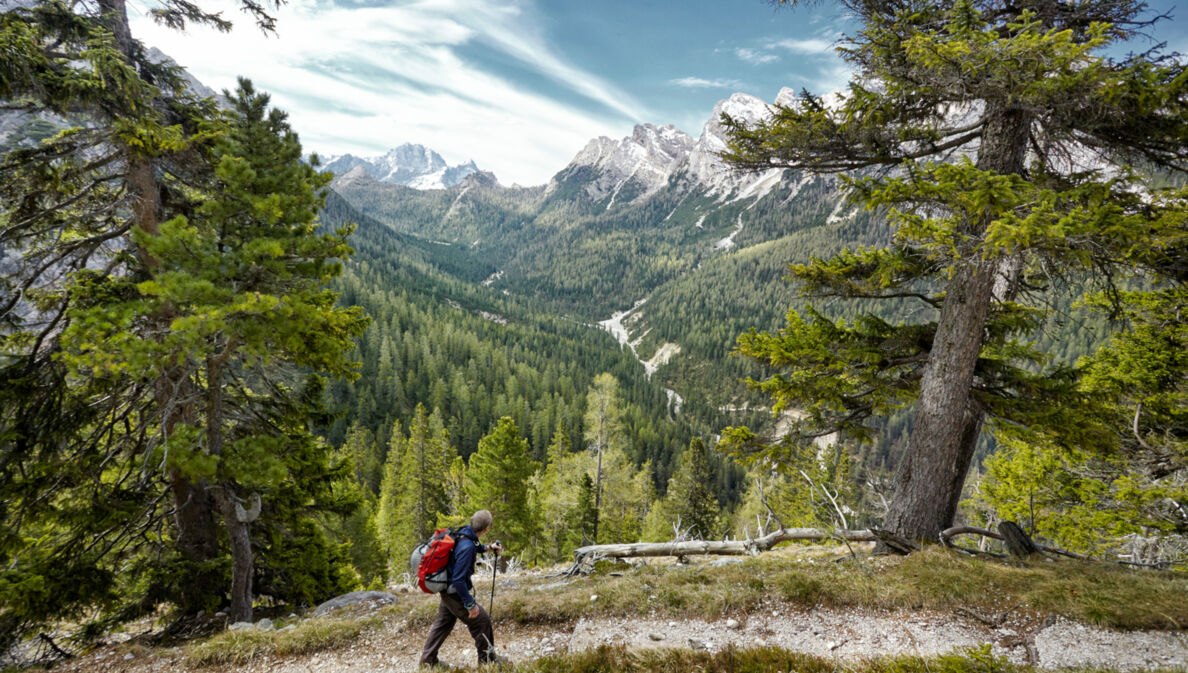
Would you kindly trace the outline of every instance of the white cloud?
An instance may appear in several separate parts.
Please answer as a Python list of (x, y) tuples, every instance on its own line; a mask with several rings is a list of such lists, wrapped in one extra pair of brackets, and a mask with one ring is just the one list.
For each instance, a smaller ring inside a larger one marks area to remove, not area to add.
[(734, 49), (735, 55), (740, 59), (754, 65), (761, 65), (781, 60), (780, 52), (788, 52), (799, 55), (814, 56), (831, 56), (835, 54), (833, 41), (841, 35), (836, 35), (830, 39), (816, 38), (771, 40), (757, 47), (741, 47)]
[(767, 48), (772, 49), (777, 48), (804, 55), (833, 54), (833, 49), (834, 43), (831, 41), (813, 38), (814, 39), (784, 39), (771, 43)]
[[(287, 111), (307, 150), (325, 154), (352, 153), (373, 154), (404, 142), (422, 143), (438, 151), (451, 163), (472, 159), (506, 183), (537, 184), (544, 182), (593, 136), (625, 134), (632, 124), (649, 116), (640, 104), (614, 86), (564, 60), (548, 46), (529, 6), (491, 0), (421, 0), (397, 6), (347, 7), (296, 0), (279, 10), (277, 36), (263, 36), (244, 19), (230, 35), (195, 27), (183, 35), (161, 27), (142, 17), (133, 20), (133, 33), (147, 44), (159, 47), (213, 89), (233, 88), (238, 75), (250, 77), (258, 88), (273, 93), (273, 103)], [(555, 86), (575, 93), (588, 103), (564, 103), (547, 94), (482, 69), (484, 64), (466, 60), (461, 53), (468, 47), (471, 54), (493, 49)], [(234, 5), (224, 0), (226, 17), (239, 16)]]
[(737, 89), (745, 86), (739, 80), (718, 78), (714, 79), (707, 79), (696, 77), (685, 77), (669, 80), (669, 83), (676, 86), (687, 88), (726, 88)]
[(736, 56), (742, 60), (756, 65), (770, 63), (778, 60), (779, 56), (768, 51), (748, 48), (739, 48), (735, 50)]

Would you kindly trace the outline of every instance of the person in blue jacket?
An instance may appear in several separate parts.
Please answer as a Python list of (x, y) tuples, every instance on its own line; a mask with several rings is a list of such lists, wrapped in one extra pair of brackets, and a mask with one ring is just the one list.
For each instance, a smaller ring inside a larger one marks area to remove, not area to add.
[(471, 579), (477, 554), (492, 551), (497, 555), (502, 551), (501, 544), (484, 545), (479, 542), (479, 538), (489, 531), (493, 520), (492, 514), (487, 510), (481, 510), (474, 513), (470, 520), (470, 525), (458, 528), (455, 545), (447, 565), (451, 582), (447, 590), (440, 594), (441, 600), (437, 616), (431, 627), (420, 661), (421, 666), (445, 667), (438, 659), (438, 651), (459, 619), (467, 626), (476, 646), (479, 664), (496, 661), (492, 623), (488, 614), (473, 596), (474, 588)]

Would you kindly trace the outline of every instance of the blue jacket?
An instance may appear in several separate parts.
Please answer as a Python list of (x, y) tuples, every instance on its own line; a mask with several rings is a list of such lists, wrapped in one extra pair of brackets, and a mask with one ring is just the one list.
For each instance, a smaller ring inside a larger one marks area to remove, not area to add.
[(451, 556), (447, 564), (451, 581), (449, 592), (456, 594), (461, 601), (465, 609), (470, 610), (477, 604), (472, 596), (473, 586), (471, 579), (473, 573), (477, 553), (483, 553), (487, 550), (486, 546), (479, 543), (478, 537), (470, 525), (466, 525), (457, 530), (458, 536)]

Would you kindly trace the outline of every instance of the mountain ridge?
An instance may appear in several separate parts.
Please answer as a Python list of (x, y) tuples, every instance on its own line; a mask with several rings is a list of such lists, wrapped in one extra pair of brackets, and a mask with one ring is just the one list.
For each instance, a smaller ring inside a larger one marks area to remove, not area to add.
[(473, 160), (451, 166), (435, 151), (423, 145), (405, 142), (381, 155), (362, 157), (349, 154), (323, 156), (322, 169), (339, 175), (361, 168), (377, 181), (407, 186), (420, 190), (445, 189), (455, 186), (468, 176), (480, 170)]

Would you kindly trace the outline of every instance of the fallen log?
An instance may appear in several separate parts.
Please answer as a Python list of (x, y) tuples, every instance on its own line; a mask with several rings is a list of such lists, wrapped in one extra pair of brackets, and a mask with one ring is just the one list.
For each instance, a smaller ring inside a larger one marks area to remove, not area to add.
[[(941, 541), (947, 547), (973, 554), (983, 554), (996, 557), (1003, 558), (1001, 554), (973, 550), (954, 544), (952, 538), (965, 534), (979, 535), (1009, 543), (1004, 535), (991, 530), (968, 526), (957, 526), (944, 530), (940, 535)], [(1027, 538), (1037, 552), (1047, 554), (1053, 554), (1084, 561), (1101, 562), (1112, 562), (1122, 565), (1156, 569), (1166, 569), (1171, 565), (1166, 563), (1157, 563), (1151, 564), (1120, 560), (1100, 559), (1087, 555), (1037, 543)], [(1012, 523), (1021, 532), (1021, 528)]]
[(845, 530), (831, 531), (814, 528), (783, 528), (759, 538), (743, 540), (705, 541), (700, 540), (662, 543), (637, 543), (593, 545), (578, 548), (574, 553), (575, 563), (571, 573), (584, 562), (590, 559), (704, 555), (751, 555), (770, 549), (780, 542), (795, 540), (815, 540), (838, 539), (854, 542), (874, 542), (880, 539), (870, 530)]

